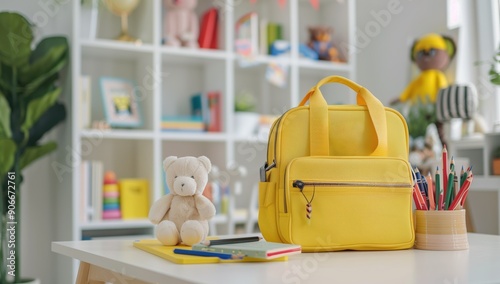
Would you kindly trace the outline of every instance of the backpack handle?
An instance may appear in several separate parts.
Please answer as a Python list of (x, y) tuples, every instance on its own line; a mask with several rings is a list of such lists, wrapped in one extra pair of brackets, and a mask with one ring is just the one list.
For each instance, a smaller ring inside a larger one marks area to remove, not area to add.
[(376, 156), (387, 156), (387, 126), (385, 110), (383, 105), (370, 91), (356, 83), (346, 78), (339, 76), (330, 76), (322, 79), (313, 87), (309, 91), (298, 106), (304, 106), (309, 100), (310, 114), (310, 151), (311, 155), (329, 155), (329, 137), (328, 114), (328, 105), (319, 88), (324, 85), (330, 83), (339, 83), (347, 86), (357, 93), (357, 105), (367, 107), (377, 138), (377, 146), (371, 155)]

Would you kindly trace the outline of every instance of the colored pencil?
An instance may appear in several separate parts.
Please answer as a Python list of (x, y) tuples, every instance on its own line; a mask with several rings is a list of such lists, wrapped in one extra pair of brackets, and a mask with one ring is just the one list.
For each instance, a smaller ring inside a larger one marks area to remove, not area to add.
[(457, 206), (463, 207), (464, 202), (467, 195), (473, 178), (472, 173), (469, 172), (469, 174), (466, 180), (460, 189), (456, 197), (452, 203), (449, 208), (449, 210), (462, 209)]
[[(443, 192), (444, 196), (447, 196), (448, 178), (448, 155), (446, 147), (446, 145), (444, 145), (442, 152), (442, 169), (443, 187)], [(445, 200), (442, 201), (445, 202)]]
[(451, 202), (451, 198), (453, 189), (453, 179), (454, 177), (453, 172), (450, 172), (448, 176), (448, 186), (446, 190), (446, 192), (444, 210), (448, 210), (449, 206)]
[(435, 191), (434, 187), (431, 173), (429, 172), (427, 177), (426, 179), (428, 186), (429, 207), (429, 210), (435, 210), (436, 206), (435, 201)]
[(440, 179), (439, 168), (437, 165), (436, 169), (435, 178), (435, 193), (436, 199), (435, 197), (436, 204), (435, 206), (436, 210), (442, 209), (440, 201), (442, 197), (443, 192), (442, 194), (440, 183)]

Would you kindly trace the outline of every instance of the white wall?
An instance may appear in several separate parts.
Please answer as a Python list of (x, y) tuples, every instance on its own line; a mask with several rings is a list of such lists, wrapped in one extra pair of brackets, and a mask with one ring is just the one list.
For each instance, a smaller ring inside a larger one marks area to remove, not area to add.
[[(60, 200), (61, 191), (69, 192), (71, 188), (63, 186), (68, 182), (69, 175), (60, 183), (51, 167), (51, 161), (59, 158), (66, 144), (64, 137), (69, 136), (65, 134), (69, 120), (44, 139), (57, 140), (59, 147), (58, 152), (45, 157), (33, 164), (23, 172), (25, 181), (19, 189), (21, 193), (21, 218), (19, 222), (21, 226), (21, 276), (39, 278), (43, 284), (62, 283), (56, 280), (61, 272), (56, 264), (60, 257), (51, 252), (51, 241), (58, 239), (57, 232), (61, 230), (63, 223), (55, 220), (61, 219), (56, 209)], [(72, 26), (71, 17), (71, 0), (65, 0), (17, 0), (15, 1), (3, 1), (0, 5), (0, 11), (15, 11), (21, 13), (31, 21), (37, 24), (35, 35), (35, 40), (52, 35), (66, 35), (69, 41)], [(69, 97), (66, 86), (63, 97)], [(70, 263), (70, 259), (66, 257), (65, 262)], [(67, 266), (68, 270), (72, 266)], [(66, 229), (71, 231), (70, 227)]]

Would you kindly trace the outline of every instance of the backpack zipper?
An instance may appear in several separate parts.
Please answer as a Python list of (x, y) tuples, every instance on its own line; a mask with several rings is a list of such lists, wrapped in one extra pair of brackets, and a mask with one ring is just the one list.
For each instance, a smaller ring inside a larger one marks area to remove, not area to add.
[(346, 187), (386, 187), (401, 188), (405, 188), (412, 187), (412, 184), (402, 183), (390, 183), (368, 182), (305, 182), (301, 180), (294, 180), (293, 183), (293, 187), (299, 188), (302, 191), (305, 186), (320, 186), (341, 187), (339, 186)]
[[(382, 187), (403, 188), (411, 188), (413, 185), (406, 183), (391, 183), (369, 182), (309, 182), (305, 182), (301, 180), (294, 180), (292, 184), (293, 188), (298, 188), (302, 192), (305, 186), (318, 186), (341, 187)], [(285, 213), (288, 213), (286, 201), (286, 186), (284, 186), (285, 190), (284, 191), (285, 196), (284, 201), (284, 208)]]

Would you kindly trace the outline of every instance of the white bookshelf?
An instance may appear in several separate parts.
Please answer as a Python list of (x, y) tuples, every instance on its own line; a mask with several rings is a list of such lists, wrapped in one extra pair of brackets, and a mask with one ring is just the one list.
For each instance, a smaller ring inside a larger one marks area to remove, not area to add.
[[(234, 126), (234, 94), (244, 89), (253, 93), (258, 101), (257, 111), (262, 114), (279, 115), (288, 109), (295, 106), (312, 86), (323, 77), (331, 75), (341, 75), (355, 80), (356, 54), (345, 52), (347, 63), (335, 63), (305, 59), (299, 56), (298, 44), (309, 41), (307, 27), (313, 25), (328, 25), (334, 27), (333, 41), (342, 52), (342, 46), (353, 46), (355, 29), (355, 1), (320, 1), (321, 9), (316, 12), (306, 0), (289, 0), (285, 7), (280, 7), (277, 0), (260, 0), (253, 4), (247, 0), (199, 1), (195, 12), (200, 16), (212, 5), (219, 7), (219, 50), (175, 48), (162, 45), (162, 1), (143, 0), (129, 18), (130, 34), (141, 39), (143, 44), (124, 43), (113, 40), (119, 33), (120, 25), (119, 17), (109, 13), (102, 4), (98, 13), (98, 27), (95, 39), (89, 37), (90, 14), (89, 7), (79, 5), (80, 1), (73, 3), (72, 74), (73, 85), (72, 116), (72, 148), (81, 151), (74, 158), (73, 165), (79, 165), (82, 160), (103, 160), (104, 170), (114, 170), (119, 178), (144, 178), (149, 180), (151, 191), (151, 203), (164, 194), (162, 162), (166, 156), (205, 155), (221, 169), (234, 164), (245, 166), (248, 170), (242, 193), (234, 198), (234, 210), (246, 208), (252, 194), (252, 190), (258, 181), (258, 169), (265, 160), (267, 137), (236, 137), (233, 132)], [(142, 87), (141, 105), (144, 123), (140, 129), (112, 129), (108, 130), (82, 129), (77, 120), (80, 115), (78, 82), (80, 75), (90, 75), (92, 82), (92, 120), (104, 120), (98, 80), (103, 76), (122, 77), (133, 81)], [(259, 55), (254, 60), (255, 66), (244, 68), (240, 66), (240, 58), (233, 50), (235, 20), (249, 11), (254, 11), (269, 21), (278, 22), (283, 26), (283, 38), (291, 43), (291, 50), (288, 56), (278, 57)], [(161, 132), (160, 124), (162, 115), (187, 115), (190, 110), (189, 97), (196, 92), (218, 90), (222, 97), (222, 133)], [(153, 226), (146, 220), (103, 221), (84, 223), (79, 219), (80, 214), (79, 201), (80, 172), (76, 169), (72, 174), (72, 210), (67, 214), (72, 214), (72, 240), (78, 240), (88, 231), (98, 234), (108, 235), (112, 229), (122, 233), (131, 230), (144, 234), (153, 234)], [(276, 87), (265, 80), (266, 66), (272, 62), (278, 62), (288, 67), (287, 84), (284, 88)], [(346, 88), (335, 86), (326, 86), (321, 89), (329, 103), (355, 103), (355, 96)], [(227, 216), (215, 216), (214, 223), (224, 223), (243, 220), (239, 213)]]

